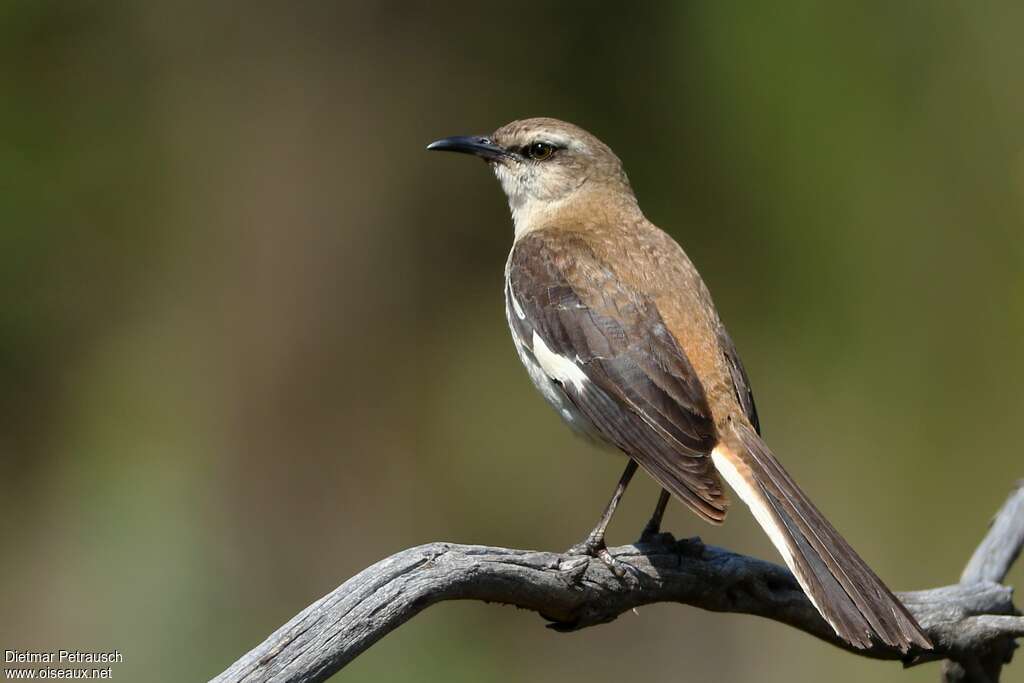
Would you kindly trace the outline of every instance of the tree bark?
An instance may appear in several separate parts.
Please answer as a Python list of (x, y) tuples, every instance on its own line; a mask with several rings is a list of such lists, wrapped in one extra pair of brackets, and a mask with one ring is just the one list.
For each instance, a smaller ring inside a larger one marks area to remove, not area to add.
[[(1001, 583), (1019, 554), (1024, 541), (1024, 480), (1021, 480), (992, 521), (989, 531), (970, 559), (961, 576), (960, 585), (981, 585), (991, 583)], [(1003, 666), (1011, 661), (1012, 655), (1017, 646), (1016, 640), (1010, 635), (991, 640), (985, 647), (963, 652), (957, 659), (951, 658), (943, 663), (942, 679), (944, 683), (985, 683), (998, 681)]]
[(213, 683), (313, 682), (327, 679), (376, 642), (430, 605), (447, 600), (470, 599), (514, 605), (538, 612), (556, 631), (572, 631), (611, 621), (627, 610), (657, 602), (676, 602), (712, 611), (753, 614), (783, 623), (860, 656), (902, 661), (907, 666), (944, 659), (943, 679), (951, 683), (994, 683), (1024, 631), (1024, 620), (1012, 604), (1012, 589), (1000, 584), (1024, 543), (1024, 489), (1018, 484), (972, 557), (959, 584), (898, 595), (936, 646), (932, 651), (915, 650), (905, 655), (880, 645), (861, 651), (841, 641), (809, 602), (789, 570), (771, 563), (704, 544), (697, 538), (677, 541), (666, 533), (651, 542), (613, 548), (611, 553), (627, 571), (617, 578), (601, 560), (563, 554), (438, 542), (404, 550), (366, 569), (308, 607), (214, 679)]

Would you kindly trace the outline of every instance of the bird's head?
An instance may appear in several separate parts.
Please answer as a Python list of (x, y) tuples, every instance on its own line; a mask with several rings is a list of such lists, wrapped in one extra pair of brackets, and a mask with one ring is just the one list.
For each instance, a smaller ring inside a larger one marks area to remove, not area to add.
[(492, 167), (508, 198), (518, 234), (531, 219), (591, 190), (620, 193), (632, 200), (633, 196), (620, 160), (609, 147), (588, 132), (577, 126), (553, 118), (531, 118), (510, 122), (489, 135), (448, 137), (431, 143), (427, 150), (460, 152), (474, 155), (483, 159)]

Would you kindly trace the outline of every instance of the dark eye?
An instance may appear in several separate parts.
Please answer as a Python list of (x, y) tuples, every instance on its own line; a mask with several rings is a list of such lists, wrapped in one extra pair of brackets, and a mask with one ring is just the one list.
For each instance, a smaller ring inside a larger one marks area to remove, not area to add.
[(534, 142), (526, 147), (524, 151), (526, 156), (533, 160), (542, 161), (547, 159), (555, 152), (555, 147), (549, 143), (541, 142)]

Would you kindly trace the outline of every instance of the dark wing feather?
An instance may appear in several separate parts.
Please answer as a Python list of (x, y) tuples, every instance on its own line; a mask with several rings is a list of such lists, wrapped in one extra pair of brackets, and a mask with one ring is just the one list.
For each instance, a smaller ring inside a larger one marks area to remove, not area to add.
[(724, 326), (719, 326), (719, 341), (727, 360), (737, 398), (746, 416), (757, 433), (761, 435), (761, 429), (750, 382), (735, 345)]
[[(589, 380), (579, 388), (569, 381), (560, 388), (605, 438), (634, 459), (664, 487), (708, 521), (721, 522), (728, 508), (719, 478), (708, 456), (715, 444), (714, 429), (704, 390), (686, 356), (666, 326), (654, 304), (620, 281), (583, 241), (565, 236), (555, 239), (529, 234), (516, 244), (509, 265), (509, 286), (519, 311), (510, 313), (510, 323), (529, 354), (535, 332), (551, 352), (573, 360)], [(580, 286), (581, 274), (585, 273), (585, 286)]]

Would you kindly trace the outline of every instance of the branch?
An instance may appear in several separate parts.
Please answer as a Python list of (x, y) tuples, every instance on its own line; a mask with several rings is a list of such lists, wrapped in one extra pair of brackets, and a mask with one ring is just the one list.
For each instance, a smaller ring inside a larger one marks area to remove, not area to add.
[[(973, 554), (961, 576), (961, 585), (982, 584), (989, 582), (1001, 583), (1024, 545), (1024, 480), (1020, 480), (992, 522), (988, 532)], [(1003, 666), (1010, 662), (1017, 645), (1012, 633), (993, 640), (984, 648), (964, 653), (958, 658), (943, 663), (942, 679), (944, 683), (986, 683), (998, 681)], [(993, 619), (1006, 617), (989, 617)]]
[(1001, 583), (1024, 545), (1024, 480), (1020, 480), (991, 523), (989, 531), (972, 556), (961, 576), (961, 583), (992, 582)]
[[(557, 631), (572, 631), (611, 621), (627, 610), (657, 602), (676, 602), (712, 611), (752, 614), (780, 622), (859, 655), (916, 664), (945, 658), (964, 663), (965, 681), (989, 681), (972, 670), (981, 657), (1024, 633), (1024, 620), (1012, 605), (1012, 590), (991, 580), (974, 581), (929, 590), (898, 594), (935, 645), (934, 651), (912, 651), (906, 656), (880, 645), (861, 651), (842, 642), (815, 610), (787, 568), (704, 544), (698, 539), (676, 540), (664, 533), (656, 541), (611, 549), (611, 554), (628, 569), (619, 579), (601, 561), (561, 554), (437, 542), (409, 549), (377, 562), (301, 612), (217, 677), (212, 683), (314, 682), (327, 679), (388, 633), (433, 604), (447, 600), (468, 599), (513, 605), (538, 612)], [(1001, 525), (1002, 512), (988, 535), (998, 534), (1002, 541), (985, 539), (977, 552), (987, 555), (978, 565), (987, 568), (977, 576), (1002, 578), (1023, 542), (1024, 506), (1015, 494), (1007, 504), (1011, 524)], [(1004, 532), (1007, 525), (1019, 533)], [(1017, 546), (1008, 549), (1011, 537)]]

